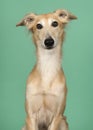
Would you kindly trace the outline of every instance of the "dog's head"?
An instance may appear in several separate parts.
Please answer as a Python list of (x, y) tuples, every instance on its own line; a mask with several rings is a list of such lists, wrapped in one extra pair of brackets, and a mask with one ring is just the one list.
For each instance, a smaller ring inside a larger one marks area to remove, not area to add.
[(64, 28), (67, 23), (72, 20), (76, 19), (77, 17), (65, 10), (59, 10), (55, 11), (56, 12), (46, 14), (38, 15), (31, 13), (25, 16), (16, 26), (25, 26), (29, 29), (28, 30), (32, 31), (35, 43), (37, 47), (43, 47), (45, 49), (51, 49), (55, 47), (60, 43), (62, 43), (62, 42), (64, 35)]

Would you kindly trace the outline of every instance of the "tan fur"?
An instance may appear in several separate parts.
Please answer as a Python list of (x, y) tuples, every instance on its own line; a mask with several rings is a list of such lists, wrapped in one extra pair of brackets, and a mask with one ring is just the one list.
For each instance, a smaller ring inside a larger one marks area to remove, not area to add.
[[(25, 25), (31, 32), (32, 30), (34, 42), (36, 46), (37, 61), (35, 66), (31, 73), (30, 74), (27, 81), (26, 94), (26, 113), (27, 111), (26, 126), (21, 130), (38, 130), (39, 128), (38, 126), (43, 123), (46, 125), (48, 130), (68, 130), (68, 126), (66, 120), (66, 119), (63, 114), (64, 114), (65, 107), (66, 103), (66, 99), (67, 91), (65, 77), (63, 71), (61, 67), (62, 51), (61, 47), (64, 39), (64, 28), (67, 23), (71, 20), (77, 18), (66, 10), (58, 10), (52, 13), (40, 15), (36, 15), (32, 13), (24, 17), (22, 21), (17, 24), (17, 26), (21, 26)], [(53, 38), (54, 42), (54, 46), (51, 50), (47, 50), (45, 47), (44, 42), (46, 38), (50, 37), (51, 36)], [(57, 21), (58, 25), (57, 27), (53, 27), (52, 25), (53, 21)], [(37, 29), (37, 24), (40, 24), (44, 27), (41, 29)]]

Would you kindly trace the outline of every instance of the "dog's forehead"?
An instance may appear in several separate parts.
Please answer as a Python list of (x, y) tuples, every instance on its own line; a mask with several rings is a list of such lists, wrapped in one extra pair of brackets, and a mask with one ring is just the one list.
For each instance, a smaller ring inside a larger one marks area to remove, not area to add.
[(50, 25), (53, 21), (57, 20), (57, 17), (55, 16), (51, 13), (52, 14), (47, 14), (39, 15), (37, 19), (37, 23), (39, 23), (44, 24), (42, 25), (49, 24)]

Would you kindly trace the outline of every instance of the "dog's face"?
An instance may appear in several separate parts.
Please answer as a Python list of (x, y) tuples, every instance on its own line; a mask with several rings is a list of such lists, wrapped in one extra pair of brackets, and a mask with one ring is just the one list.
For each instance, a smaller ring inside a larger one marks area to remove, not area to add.
[(40, 15), (36, 15), (32, 13), (28, 15), (25, 16), (22, 21), (17, 24), (17, 26), (27, 26), (28, 29), (32, 31), (35, 43), (37, 47), (41, 47), (45, 49), (51, 49), (55, 48), (58, 44), (59, 43), (61, 43), (64, 35), (64, 28), (67, 23), (71, 20), (76, 19), (76, 16), (72, 15), (72, 14), (65, 10), (58, 10), (52, 13)]

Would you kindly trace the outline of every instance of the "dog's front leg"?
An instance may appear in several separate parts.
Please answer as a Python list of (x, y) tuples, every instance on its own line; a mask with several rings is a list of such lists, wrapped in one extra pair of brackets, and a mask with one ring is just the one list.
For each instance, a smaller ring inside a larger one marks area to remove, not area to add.
[(26, 129), (29, 130), (36, 130), (36, 122), (34, 118), (27, 117), (26, 120)]
[(30, 104), (27, 100), (26, 102), (26, 111), (27, 115), (26, 120), (26, 130), (37, 130), (37, 126), (36, 119), (33, 112), (33, 114), (32, 114), (30, 106)]
[(33, 119), (29, 120), (31, 119), (27, 117), (26, 120), (26, 125), (21, 129), (24, 130), (36, 130), (35, 127), (35, 120)]
[(58, 97), (59, 104), (56, 114), (53, 119), (51, 124), (49, 128), (51, 128), (48, 130), (68, 130), (68, 126), (66, 121), (66, 117), (63, 116), (64, 111), (65, 107), (66, 100), (66, 96), (67, 90), (65, 85), (64, 90), (63, 88), (61, 93), (59, 93), (59, 99)]
[(29, 118), (27, 117), (26, 119), (26, 123), (24, 127), (23, 126), (22, 130), (32, 130), (33, 129), (33, 125)]
[(68, 125), (66, 121), (66, 118), (64, 117), (61, 116), (63, 115), (61, 115), (54, 117), (54, 118), (49, 128), (49, 130), (68, 130)]

